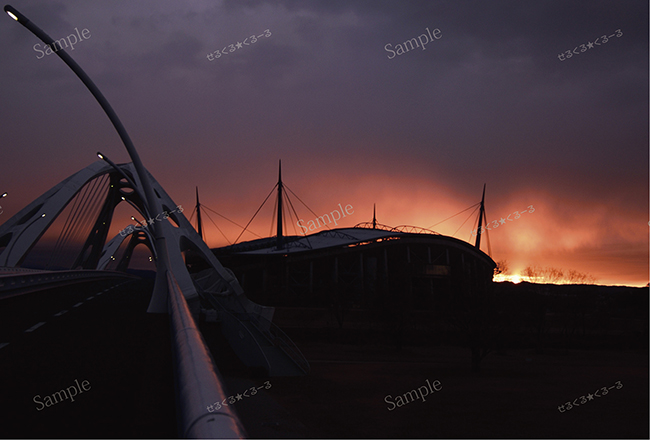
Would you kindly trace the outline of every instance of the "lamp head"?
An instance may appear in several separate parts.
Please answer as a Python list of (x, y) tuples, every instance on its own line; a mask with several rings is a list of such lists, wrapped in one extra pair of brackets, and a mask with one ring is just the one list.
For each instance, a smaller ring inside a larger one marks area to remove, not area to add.
[(4, 10), (11, 18), (15, 20), (24, 25), (30, 21), (23, 15), (18, 11), (10, 5), (5, 5)]

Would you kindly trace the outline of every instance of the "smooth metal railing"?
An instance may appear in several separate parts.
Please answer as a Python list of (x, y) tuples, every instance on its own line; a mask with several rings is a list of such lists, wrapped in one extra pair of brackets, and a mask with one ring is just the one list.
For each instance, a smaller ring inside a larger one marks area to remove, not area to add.
[(245, 438), (245, 432), (235, 412), (226, 406), (213, 412), (208, 412), (208, 407), (216, 402), (221, 402), (227, 398), (222, 379), (199, 330), (191, 315), (186, 300), (170, 270), (166, 272), (169, 288), (169, 309), (174, 360), (174, 369), (177, 407), (178, 429), (180, 435), (184, 438)]

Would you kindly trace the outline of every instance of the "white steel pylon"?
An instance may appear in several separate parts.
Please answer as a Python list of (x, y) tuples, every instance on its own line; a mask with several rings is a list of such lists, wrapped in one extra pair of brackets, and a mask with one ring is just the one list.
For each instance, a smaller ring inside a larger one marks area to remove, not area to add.
[[(161, 230), (167, 250), (169, 266), (188, 303), (192, 305), (198, 305), (198, 291), (184, 261), (183, 252), (190, 251), (204, 260), (211, 269), (217, 282), (211, 292), (229, 302), (236, 302), (240, 310), (271, 320), (275, 308), (262, 306), (248, 300), (233, 273), (223, 267), (183, 214), (181, 209), (148, 171), (147, 176), (162, 209), (161, 213), (148, 213), (141, 197), (142, 189), (138, 176), (132, 163), (113, 165), (101, 160), (95, 162), (64, 180), (28, 205), (0, 226), (0, 266), (13, 267), (19, 266), (29, 252), (64, 209), (83, 187), (101, 176), (108, 175), (108, 189), (101, 209), (79, 255), (71, 269), (104, 269), (124, 239), (145, 241), (155, 259), (159, 251), (147, 228), (131, 226), (125, 236), (118, 234), (109, 241), (107, 239), (116, 206), (124, 202), (130, 202), (138, 209), (149, 225), (155, 223)], [(162, 311), (167, 310), (167, 297), (153, 295), (149, 310)], [(129, 262), (121, 262), (120, 267), (127, 267)]]
[[(0, 263), (18, 265), (25, 256), (79, 190), (96, 177), (110, 175), (109, 184), (102, 208), (73, 267), (96, 267), (103, 264), (108, 255), (123, 241), (116, 237), (106, 245), (106, 241), (115, 206), (122, 201), (128, 201), (148, 220), (149, 232), (138, 231), (136, 239), (148, 242), (156, 258), (156, 279), (148, 311), (155, 313), (168, 313), (170, 283), (177, 283), (191, 309), (198, 310), (198, 296), (202, 295), (221, 311), (222, 317), (229, 321), (221, 328), (231, 344), (238, 348), (250, 366), (265, 366), (271, 372), (271, 363), (276, 364), (280, 353), (289, 358), (305, 373), (309, 366), (303, 355), (296, 356), (296, 349), (286, 353), (281, 346), (291, 347), (290, 341), (279, 332), (270, 330), (274, 308), (261, 306), (248, 300), (234, 275), (222, 266), (190, 224), (180, 210), (172, 210), (175, 204), (144, 166), (126, 130), (108, 101), (90, 78), (65, 50), (61, 49), (55, 53), (79, 78), (98, 102), (115, 128), (131, 159), (130, 164), (116, 165), (99, 153), (99, 158), (109, 163), (96, 162), (60, 183), (17, 214), (0, 228)], [(25, 16), (9, 5), (5, 5), (5, 12), (35, 35), (46, 45), (55, 45), (54, 40)], [(194, 283), (184, 262), (182, 251), (191, 251), (205, 262)], [(87, 219), (87, 215), (76, 217), (72, 213), (72, 219), (80, 218)]]

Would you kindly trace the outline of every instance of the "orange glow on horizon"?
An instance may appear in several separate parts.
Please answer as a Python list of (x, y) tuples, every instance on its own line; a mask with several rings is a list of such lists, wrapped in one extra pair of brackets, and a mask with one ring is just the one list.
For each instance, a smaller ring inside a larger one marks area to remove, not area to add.
[[(571, 269), (595, 277), (598, 285), (623, 285), (643, 287), (648, 284), (648, 221), (645, 213), (620, 209), (604, 210), (613, 201), (604, 201), (592, 206), (566, 195), (528, 188), (499, 187), (488, 182), (486, 196), (487, 221), (492, 229), (482, 236), (480, 249), (497, 261), (506, 260), (512, 273), (503, 277), (495, 277), (495, 281), (521, 282), (528, 280), (520, 275), (527, 266), (551, 267), (566, 271)], [(430, 176), (413, 172), (407, 176), (391, 175), (389, 171), (379, 172), (375, 169), (367, 173), (349, 170), (339, 163), (335, 173), (313, 177), (308, 168), (295, 164), (283, 170), (283, 179), (310, 210), (289, 193), (298, 218), (285, 206), (285, 235), (300, 235), (296, 220), (315, 218), (310, 209), (317, 215), (332, 212), (339, 204), (352, 206), (355, 213), (339, 220), (337, 227), (351, 227), (358, 223), (372, 221), (373, 207), (376, 203), (377, 222), (389, 226), (408, 225), (432, 229), (438, 233), (457, 238), (474, 246), (478, 212), (472, 206), (480, 201), (482, 184), (453, 187)], [(201, 192), (201, 204), (207, 208), (203, 217), (204, 239), (210, 248), (227, 246), (239, 238), (238, 243), (276, 235), (273, 223), (274, 193), (242, 235), (242, 228), (220, 217), (224, 216), (242, 226), (246, 225), (276, 182), (276, 169), (269, 169), (263, 179), (245, 175), (236, 178), (243, 185), (227, 186), (227, 191), (207, 190)], [(191, 217), (196, 204), (194, 183), (164, 175), (164, 187), (175, 188), (170, 195), (175, 203), (183, 206), (186, 219)], [(57, 183), (57, 175), (23, 198), (3, 199), (1, 222), (5, 221), (18, 212), (29, 197), (37, 197), (48, 185)], [(121, 203), (114, 212), (109, 234), (111, 238), (133, 222), (130, 215), (140, 218), (139, 214), (127, 204)], [(525, 210), (530, 204), (535, 207), (534, 213), (524, 213), (494, 227), (491, 222), (500, 220), (517, 210)], [(223, 177), (214, 177), (200, 183), (209, 188), (221, 188)], [(57, 240), (60, 230), (56, 228), (47, 231), (43, 238)], [(196, 212), (191, 223), (196, 227)]]
[(493, 277), (493, 281), (496, 282), (511, 282), (515, 284), (519, 284), (519, 283), (524, 280), (517, 274), (518, 275), (510, 275), (498, 274)]

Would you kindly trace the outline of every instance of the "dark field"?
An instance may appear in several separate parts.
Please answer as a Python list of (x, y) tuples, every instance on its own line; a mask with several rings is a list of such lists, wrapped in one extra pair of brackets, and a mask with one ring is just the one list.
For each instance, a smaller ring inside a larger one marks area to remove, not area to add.
[[(446, 321), (420, 312), (409, 312), (398, 350), (392, 325), (372, 319), (378, 316), (359, 311), (346, 313), (342, 328), (326, 309), (277, 309), (274, 321), (286, 331), (311, 363), (311, 373), (304, 377), (268, 377), (244, 367), (221, 337), (217, 323), (200, 323), (231, 396), (269, 381), (273, 386), (233, 405), (251, 438), (649, 438), (647, 318), (643, 319), (646, 297), (621, 296), (611, 300), (605, 295), (600, 302), (585, 301), (586, 306), (571, 308), (571, 297), (539, 297), (534, 301), (522, 300), (512, 312), (522, 319), (510, 325), (501, 341), (480, 363), (480, 373), (471, 373), (470, 350), (463, 344), (462, 331), (448, 332), (442, 344), (435, 330)], [(150, 280), (127, 283), (90, 300), (85, 298), (109, 287), (111, 283), (32, 294), (3, 301), (3, 339), (12, 343), (0, 352), (2, 379), (2, 419), (0, 438), (176, 438), (172, 365), (167, 316), (145, 314), (152, 284)], [(40, 393), (41, 397), (73, 384), (75, 379), (90, 381), (91, 389), (72, 402), (65, 401), (39, 412), (31, 397)], [(426, 384), (426, 380), (441, 382), (441, 390), (391, 410), (383, 398), (390, 394), (392, 400)], [(33, 332), (23, 333), (23, 329), (41, 320), (47, 324)], [(486, 334), (502, 328), (499, 320), (486, 328)], [(600, 396), (581, 404), (581, 397), (597, 392)], [(560, 412), (558, 407), (572, 401), (577, 406)], [(535, 314), (541, 303), (547, 313)], [(64, 315), (55, 316), (62, 309), (69, 310)], [(527, 325), (537, 318), (535, 327)]]
[[(587, 286), (501, 285), (484, 314), (482, 337), (488, 353), (481, 361), (479, 373), (472, 372), (466, 327), (456, 325), (464, 316), (464, 310), (405, 311), (402, 327), (387, 313), (348, 309), (341, 324), (328, 308), (277, 308), (273, 321), (288, 333), (312, 365), (307, 377), (270, 378), (273, 387), (257, 398), (236, 403), (235, 407), (252, 438), (307, 438), (649, 438), (648, 319), (648, 289)], [(217, 360), (231, 391), (261, 383), (267, 378), (250, 376), (243, 366), (224, 359)], [(390, 394), (390, 401), (426, 384), (438, 379), (443, 389), (396, 408), (383, 400)], [(227, 357), (228, 347), (220, 346), (218, 352)]]
[[(588, 351), (572, 350), (562, 353), (535, 354), (533, 350), (520, 350), (501, 355), (489, 355), (483, 360), (480, 374), (475, 375), (469, 372), (469, 350), (450, 347), (423, 348), (405, 347), (399, 352), (386, 347), (301, 342), (299, 335), (292, 334), (311, 363), (312, 369), (309, 376), (300, 378), (271, 378), (272, 388), (265, 393), (286, 409), (277, 426), (267, 420), (264, 427), (252, 419), (273, 404), (246, 407), (256, 401), (243, 402), (237, 408), (252, 437), (365, 438), (648, 438), (648, 351)], [(441, 381), (442, 389), (438, 392), (389, 411), (384, 397), (390, 394), (392, 399), (425, 384), (425, 379)], [(614, 385), (619, 381), (624, 385), (582, 405), (580, 397)], [(574, 400), (580, 405), (560, 413), (558, 406)], [(267, 426), (276, 426), (276, 436)]]
[[(146, 314), (152, 284), (149, 279), (124, 284), (98, 295), (104, 289), (110, 288), (117, 283), (107, 281), (60, 288), (7, 299), (0, 304), (2, 336), (12, 343), (0, 350), (0, 438), (176, 438), (172, 358), (169, 336), (168, 315)], [(76, 397), (74, 402), (61, 396), (58, 403), (44, 409), (32, 400), (38, 394), (40, 400), (75, 383), (75, 379), (89, 382), (90, 389)], [(46, 324), (29, 334), (19, 331), (40, 320)], [(68, 311), (59, 317), (54, 314), (62, 309)]]

